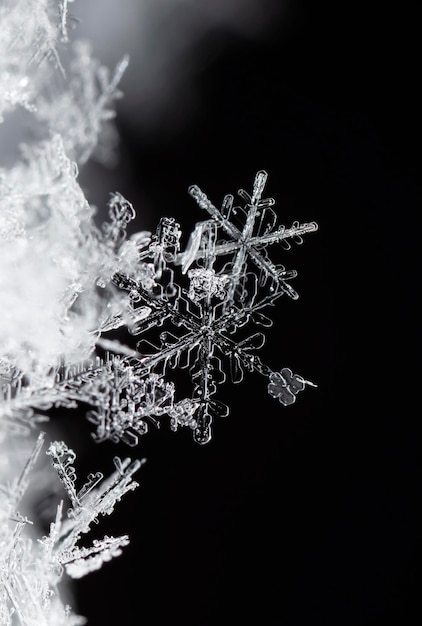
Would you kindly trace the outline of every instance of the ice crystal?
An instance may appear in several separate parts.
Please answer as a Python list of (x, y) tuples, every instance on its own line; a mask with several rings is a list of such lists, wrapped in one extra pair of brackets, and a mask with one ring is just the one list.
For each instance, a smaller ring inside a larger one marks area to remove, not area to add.
[[(145, 338), (138, 342), (134, 364), (138, 377), (147, 377), (154, 373), (165, 375), (167, 368), (188, 368), (193, 384), (193, 396), (175, 409), (171, 406), (167, 413), (172, 416), (172, 428), (187, 424), (193, 429), (194, 439), (200, 443), (209, 442), (214, 415), (227, 415), (229, 409), (214, 397), (219, 384), (226, 380), (226, 369), (223, 362), (227, 362), (231, 380), (236, 383), (243, 379), (244, 371), (259, 373), (268, 379), (269, 393), (286, 405), (295, 401), (298, 392), (311, 382), (296, 374), (288, 376), (286, 367), (280, 375), (262, 362), (257, 352), (266, 339), (262, 332), (254, 332), (240, 339), (236, 339), (237, 332), (246, 325), (268, 327), (273, 322), (262, 312), (285, 294), (297, 300), (298, 295), (288, 282), (296, 273), (272, 262), (265, 248), (277, 243), (288, 249), (291, 241), (302, 244), (302, 235), (316, 230), (316, 223), (300, 224), (296, 221), (291, 228), (277, 227), (272, 198), (264, 199), (263, 195), (267, 174), (261, 170), (256, 176), (251, 196), (241, 189), (239, 193), (245, 204), (241, 207), (233, 207), (233, 196), (226, 196), (220, 212), (196, 186), (189, 190), (200, 206), (210, 214), (212, 218), (196, 225), (185, 251), (175, 253), (179, 236), (175, 236), (171, 242), (172, 250), (160, 258), (159, 271), (155, 260), (156, 275), (159, 279), (159, 288), (151, 292), (129, 277), (117, 272), (113, 279), (116, 285), (128, 291), (135, 302), (134, 309), (144, 311), (143, 318), (129, 331), (136, 336), (164, 325), (170, 329), (161, 331), (158, 345)], [(190, 280), (189, 288), (184, 287), (181, 280), (177, 282), (175, 271), (179, 268)], [(235, 226), (230, 216), (236, 213), (243, 217), (243, 227)], [(143, 257), (152, 256), (151, 248), (143, 252)], [(230, 257), (223, 266), (219, 261), (221, 257)], [(183, 405), (189, 417), (183, 415)]]
[[(63, 511), (63, 500), (59, 502), (54, 520), (51, 524), (47, 535), (39, 537), (31, 520), (19, 512), (22, 500), (28, 487), (39, 455), (43, 447), (45, 435), (41, 432), (18, 478), (8, 484), (3, 480), (0, 486), (0, 614), (2, 626), (11, 626), (18, 623), (24, 626), (75, 626), (85, 623), (84, 619), (76, 615), (61, 600), (58, 584), (64, 577), (79, 578), (99, 568), (105, 562), (119, 555), (128, 542), (128, 536), (95, 538), (90, 546), (78, 546), (81, 536), (89, 533), (91, 524), (98, 521), (99, 516), (109, 515), (123, 495), (138, 486), (132, 477), (143, 462), (115, 459), (115, 470), (106, 481), (101, 473), (90, 474), (82, 487), (76, 488), (75, 453), (62, 441), (51, 442), (47, 452), (62, 484), (70, 507), (65, 515)], [(1, 452), (7, 460), (8, 453), (6, 449)]]
[(87, 384), (83, 392), (85, 396), (96, 409), (89, 412), (88, 417), (97, 427), (95, 438), (98, 442), (109, 438), (115, 442), (122, 440), (131, 445), (136, 445), (138, 441), (138, 435), (144, 434), (148, 428), (148, 421), (157, 424), (157, 418), (166, 413), (173, 406), (174, 390), (174, 385), (165, 381), (155, 373), (148, 376), (139, 376), (137, 366), (116, 357), (108, 363), (99, 376)]

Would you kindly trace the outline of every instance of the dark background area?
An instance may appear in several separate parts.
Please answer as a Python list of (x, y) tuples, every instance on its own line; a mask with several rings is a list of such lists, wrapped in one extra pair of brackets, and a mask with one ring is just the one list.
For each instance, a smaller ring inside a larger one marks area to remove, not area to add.
[[(416, 476), (418, 408), (408, 402), (414, 383), (415, 338), (410, 315), (415, 305), (417, 255), (416, 182), (418, 62), (416, 1), (386, 6), (373, 2), (292, 1), (287, 14), (257, 41), (216, 31), (207, 43), (218, 51), (196, 78), (200, 104), (182, 127), (164, 131), (133, 128), (129, 119), (117, 119), (122, 142), (119, 189), (141, 213), (139, 227), (153, 230), (160, 216), (175, 216), (186, 233), (204, 216), (187, 193), (188, 185), (198, 184), (216, 204), (241, 187), (250, 189), (257, 169), (269, 171), (267, 192), (274, 197), (281, 224), (316, 220), (320, 229), (283, 256), (285, 267), (299, 270), (293, 286), (301, 293), (298, 302), (281, 299), (271, 312), (274, 322), (261, 358), (275, 370), (287, 366), (318, 384), (318, 389), (308, 388), (289, 409), (267, 396), (265, 379), (250, 373), (240, 385), (225, 384), (218, 396), (232, 407), (230, 417), (215, 423), (213, 441), (203, 448), (193, 443), (189, 432), (171, 433), (168, 428), (150, 432), (133, 451), (123, 446), (86, 444), (79, 472), (111, 471), (113, 454), (149, 459), (138, 475), (139, 489), (125, 497), (110, 520), (102, 520), (98, 534), (130, 534), (131, 543), (122, 556), (77, 584), (78, 608), (91, 624), (214, 626), (247, 622), (272, 626), (363, 626), (420, 623), (421, 613), (417, 600), (416, 554), (418, 483)], [(89, 440), (90, 425), (82, 421), (75, 436)], [(154, 207), (155, 213), (142, 211), (142, 206)]]

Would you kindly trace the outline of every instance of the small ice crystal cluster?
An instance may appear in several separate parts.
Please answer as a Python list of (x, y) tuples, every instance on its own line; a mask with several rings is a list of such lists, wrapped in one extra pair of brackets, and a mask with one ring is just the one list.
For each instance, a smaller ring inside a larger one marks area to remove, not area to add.
[[(277, 223), (273, 199), (265, 196), (266, 172), (258, 171), (250, 193), (240, 189), (238, 202), (229, 194), (218, 209), (196, 185), (188, 189), (203, 215), (186, 241), (179, 224), (171, 217), (160, 218), (155, 233), (140, 231), (127, 237), (128, 225), (136, 219), (134, 207), (118, 192), (110, 194), (108, 217), (100, 227), (94, 222), (95, 207), (91, 206), (78, 182), (78, 170), (91, 156), (106, 164), (115, 161), (116, 145), (113, 104), (121, 95), (117, 87), (128, 61), (125, 56), (111, 73), (93, 58), (88, 42), (69, 42), (70, 29), (76, 22), (68, 10), (72, 0), (3, 0), (0, 4), (0, 145), (13, 155), (0, 168), (0, 624), (4, 626), (75, 626), (84, 622), (64, 603), (59, 592), (68, 577), (79, 578), (117, 555), (128, 542), (127, 536), (78, 543), (100, 516), (109, 515), (122, 496), (137, 485), (131, 478), (142, 462), (114, 458), (115, 470), (107, 481), (97, 472), (77, 487), (74, 452), (62, 441), (52, 441), (46, 451), (60, 480), (69, 509), (60, 502), (48, 534), (40, 537), (34, 507), (23, 505), (46, 435), (39, 434), (23, 463), (24, 451), (51, 408), (87, 406), (95, 442), (110, 441), (135, 446), (152, 425), (158, 427), (166, 420), (172, 430), (190, 429), (197, 444), (211, 441), (214, 418), (227, 415), (230, 408), (217, 397), (218, 388), (227, 378), (238, 384), (246, 373), (264, 376), (270, 396), (286, 406), (294, 403), (298, 395), (310, 382), (287, 367), (268, 366), (257, 353), (266, 340), (262, 330), (273, 325), (267, 313), (280, 297), (298, 298), (290, 282), (297, 274), (275, 260), (277, 249), (287, 249), (318, 228), (315, 223), (294, 223), (290, 228)], [(181, 394), (177, 379), (169, 370), (185, 370), (190, 392)]]
[[(58, 504), (54, 520), (50, 525), (48, 534), (38, 537), (25, 529), (33, 527), (32, 521), (18, 509), (27, 490), (45, 439), (44, 433), (40, 433), (30, 454), (20, 474), (12, 482), (0, 481), (0, 622), (2, 626), (21, 624), (25, 626), (78, 626), (85, 623), (85, 619), (73, 613), (70, 607), (62, 602), (58, 586), (65, 574), (71, 578), (79, 578), (101, 567), (103, 563), (121, 554), (122, 549), (129, 541), (126, 535), (115, 537), (105, 536), (101, 539), (94, 539), (90, 545), (79, 546), (81, 538), (89, 533), (92, 523), (98, 523), (100, 516), (110, 515), (114, 510), (115, 505), (125, 494), (139, 486), (131, 477), (139, 468), (142, 462), (138, 460), (132, 462), (128, 459), (114, 458), (115, 470), (107, 480), (100, 472), (90, 474), (80, 488), (76, 487), (77, 478), (74, 463), (76, 455), (63, 441), (55, 441), (50, 444), (46, 452), (62, 484), (69, 507), (65, 513), (63, 499)], [(5, 448), (3, 460), (16, 463)]]

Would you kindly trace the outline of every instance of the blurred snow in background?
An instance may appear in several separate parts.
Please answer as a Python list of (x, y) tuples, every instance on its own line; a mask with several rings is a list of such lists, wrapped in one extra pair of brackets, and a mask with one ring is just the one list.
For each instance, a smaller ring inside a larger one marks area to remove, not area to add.
[(81, 20), (77, 27), (77, 38), (89, 38), (92, 43), (95, 56), (111, 68), (127, 52), (130, 56), (130, 63), (122, 82), (124, 97), (118, 108), (120, 115), (130, 118), (132, 125), (142, 127), (142, 131), (171, 128), (183, 124), (198, 104), (194, 81), (198, 73), (227, 47), (235, 37), (253, 38), (262, 37), (270, 28), (276, 17), (279, 23), (291, 0), (173, 0), (92, 0), (84, 3), (74, 3), (74, 13)]

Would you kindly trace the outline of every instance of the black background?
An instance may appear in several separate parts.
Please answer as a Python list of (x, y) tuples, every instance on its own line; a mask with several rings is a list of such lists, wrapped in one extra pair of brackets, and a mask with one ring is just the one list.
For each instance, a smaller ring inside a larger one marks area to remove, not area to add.
[[(138, 476), (141, 486), (121, 502), (112, 519), (103, 521), (97, 533), (130, 534), (131, 544), (120, 558), (77, 584), (77, 608), (92, 624), (213, 626), (246, 622), (276, 626), (419, 624), (421, 616), (416, 600), (416, 507), (418, 499), (416, 472), (418, 406), (406, 401), (417, 382), (412, 360), (416, 353), (411, 314), (415, 301), (418, 236), (416, 223), (417, 87), (418, 82), (416, 1), (396, 3), (292, 1), (288, 13), (260, 41), (214, 32), (217, 53), (196, 78), (200, 104), (183, 127), (171, 132), (133, 128), (128, 119), (118, 119), (122, 150), (120, 191), (137, 206), (155, 206), (156, 215), (146, 213), (138, 226), (153, 230), (160, 215), (176, 216), (186, 233), (203, 215), (186, 193), (189, 184), (198, 184), (218, 206), (224, 194), (251, 187), (256, 170), (269, 171), (268, 194), (274, 197), (281, 224), (316, 220), (320, 230), (283, 256), (284, 265), (300, 272), (293, 285), (301, 295), (297, 302), (280, 299), (271, 314), (275, 322), (261, 356), (274, 370), (287, 366), (319, 385), (302, 393), (293, 407), (285, 408), (267, 395), (265, 379), (249, 374), (238, 387), (227, 383), (218, 396), (231, 405), (231, 416), (215, 424), (213, 441), (203, 448), (193, 443), (188, 432), (151, 431), (133, 451), (123, 446), (85, 444), (79, 471), (112, 471), (112, 455), (148, 457)], [(90, 426), (81, 420), (75, 437), (88, 441)]]

